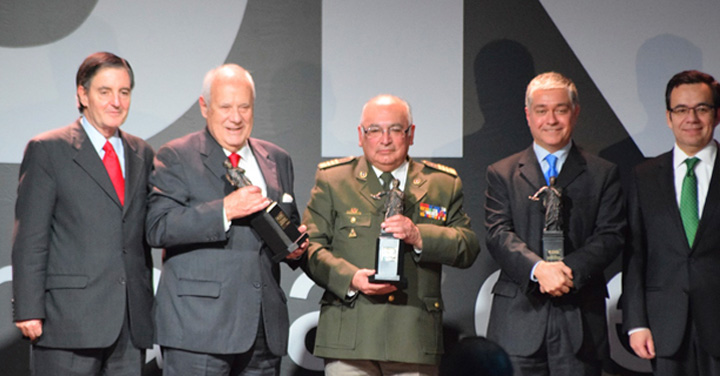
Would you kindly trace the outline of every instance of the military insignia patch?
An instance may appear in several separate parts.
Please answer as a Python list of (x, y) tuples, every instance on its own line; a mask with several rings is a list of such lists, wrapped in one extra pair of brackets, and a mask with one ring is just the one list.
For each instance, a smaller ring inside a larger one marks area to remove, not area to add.
[(419, 213), (420, 217), (433, 219), (437, 220), (446, 221), (447, 219), (447, 212), (446, 208), (438, 206), (430, 205), (426, 203), (420, 203), (419, 209)]
[(352, 208), (346, 211), (347, 216), (348, 215), (360, 215), (362, 214), (359, 210), (358, 208)]
[(357, 236), (357, 235), (354, 228), (352, 228), (349, 233), (348, 238), (356, 238)]

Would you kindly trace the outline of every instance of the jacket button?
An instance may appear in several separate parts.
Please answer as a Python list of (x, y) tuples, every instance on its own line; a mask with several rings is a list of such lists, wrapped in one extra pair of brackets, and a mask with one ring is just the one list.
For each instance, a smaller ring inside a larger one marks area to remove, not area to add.
[(357, 220), (356, 217), (351, 217), (350, 220), (350, 222), (354, 224), (354, 222), (355, 224)]
[(253, 285), (256, 289), (259, 289), (261, 286), (262, 285), (258, 282), (254, 282)]
[(435, 308), (440, 308), (440, 306), (439, 302), (435, 302), (434, 305)]
[(390, 302), (393, 302), (395, 299), (394, 295), (390, 295), (388, 298), (389, 303)]

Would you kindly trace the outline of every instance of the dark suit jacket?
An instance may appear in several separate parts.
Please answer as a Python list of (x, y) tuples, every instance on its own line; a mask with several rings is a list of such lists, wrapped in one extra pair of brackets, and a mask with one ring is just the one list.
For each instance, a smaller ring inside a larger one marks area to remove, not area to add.
[(529, 280), (534, 264), (542, 258), (542, 232), (544, 225), (545, 211), (541, 201), (532, 201), (528, 198), (546, 183), (532, 147), (504, 159), (488, 167), (487, 174), (486, 209), (487, 247), (501, 269), (501, 274), (493, 290), (494, 296), (488, 328), (488, 337), (496, 341), (511, 355), (532, 355), (544, 342), (549, 306), (554, 305), (562, 308), (571, 334), (571, 345), (576, 353), (582, 348), (592, 359), (607, 356), (608, 351), (605, 312), (606, 282), (602, 272), (622, 250), (626, 223), (624, 205), (617, 168), (609, 162), (588, 154), (573, 146), (557, 179), (557, 186), (562, 187), (562, 198), (565, 240), (564, 245), (565, 254), (564, 263), (572, 269), (575, 288), (562, 298), (552, 298), (547, 294), (540, 293), (538, 284)]
[[(275, 355), (282, 355), (286, 352), (289, 322), (285, 295), (279, 285), (280, 272), (278, 264), (271, 262), (269, 251), (246, 219), (234, 220), (229, 231), (225, 232), (223, 214), (223, 198), (234, 190), (225, 177), (226, 170), (222, 163), (228, 159), (219, 145), (206, 129), (172, 141), (159, 149), (155, 162), (155, 170), (150, 179), (152, 187), (146, 224), (149, 242), (152, 246), (166, 249), (166, 258), (155, 301), (154, 314), (158, 344), (196, 352), (223, 354), (246, 352), (254, 344), (262, 311), (262, 315), (268, 346)], [(249, 139), (250, 144), (266, 182), (268, 198), (275, 200), (295, 224), (299, 224), (299, 216), (295, 202), (281, 202), (284, 192), (294, 198), (292, 162), (287, 153), (271, 143), (256, 139)]]
[(145, 141), (121, 131), (124, 148), (126, 173), (125, 182), (125, 205), (121, 206), (106, 169), (78, 120), (68, 126), (39, 135), (29, 142), (21, 165), (12, 256), (13, 272), (14, 320), (44, 319), (43, 334), (38, 340), (37, 345), (59, 348), (97, 348), (109, 346), (116, 340), (128, 310), (133, 343), (139, 347), (149, 348), (153, 345), (150, 312), (152, 302), (152, 264), (150, 249), (145, 241), (143, 222), (146, 214), (147, 181), (152, 165), (153, 151)]
[(720, 354), (720, 269), (720, 158), (716, 158), (706, 200), (693, 246), (688, 245), (676, 199), (671, 151), (637, 166), (633, 175), (633, 184), (630, 196), (630, 219), (632, 239), (626, 251), (623, 276), (623, 319), (625, 330), (641, 327), (651, 328), (657, 356), (671, 356), (676, 353), (683, 339), (690, 316), (695, 324), (700, 344), (704, 350), (717, 358)]
[[(414, 363), (438, 364), (443, 351), (441, 279), (442, 264), (460, 267), (470, 267), (480, 250), (476, 236), (470, 227), (470, 218), (464, 213), (462, 183), (452, 170), (432, 164), (425, 165), (411, 160), (404, 192), (404, 214), (418, 225), (423, 241), (423, 249), (419, 259), (410, 245), (404, 252), (404, 274), (408, 281), (408, 288), (387, 295), (371, 296), (359, 294), (350, 299), (346, 296), (353, 276), (359, 268), (375, 269), (376, 243), (383, 218), (384, 200), (375, 200), (370, 196), (383, 190), (380, 183), (364, 157), (322, 163), (318, 170), (310, 201), (304, 216), (311, 242), (308, 252), (308, 272), (312, 279), (325, 289), (318, 326), (314, 354), (320, 357), (342, 359), (365, 359)], [(423, 216), (428, 210), (422, 208), (423, 204), (445, 209), (445, 214)]]

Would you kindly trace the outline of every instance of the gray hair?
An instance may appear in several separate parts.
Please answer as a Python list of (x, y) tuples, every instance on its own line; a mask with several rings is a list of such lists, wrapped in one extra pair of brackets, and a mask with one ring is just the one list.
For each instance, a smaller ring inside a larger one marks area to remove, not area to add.
[(215, 68), (207, 72), (204, 78), (203, 82), (201, 95), (207, 104), (211, 102), (211, 93), (212, 85), (218, 73), (224, 70), (230, 70), (235, 72), (239, 74), (244, 74), (246, 79), (250, 84), (252, 90), (253, 100), (255, 100), (256, 96), (255, 86), (254, 81), (251, 75), (247, 70), (240, 66), (236, 64), (225, 64)]
[(381, 94), (372, 98), (366, 102), (362, 109), (361, 115), (360, 124), (362, 124), (363, 117), (366, 109), (369, 104), (377, 101), (381, 99), (390, 99), (399, 102), (406, 108), (406, 112), (408, 120), (408, 125), (413, 125), (413, 120), (411, 107), (408, 102), (401, 98), (393, 95), (387, 94)]
[(579, 98), (577, 89), (572, 80), (561, 74), (556, 72), (547, 72), (538, 75), (528, 84), (526, 92), (525, 104), (528, 109), (532, 106), (532, 95), (536, 90), (567, 89), (568, 92), (568, 96), (571, 100), (573, 109), (579, 104)]

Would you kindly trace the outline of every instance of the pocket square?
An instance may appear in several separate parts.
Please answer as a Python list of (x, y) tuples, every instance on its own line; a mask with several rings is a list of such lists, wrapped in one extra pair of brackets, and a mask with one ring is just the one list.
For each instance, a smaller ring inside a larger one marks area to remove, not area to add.
[(282, 198), (282, 203), (291, 203), (294, 201), (293, 197), (289, 194), (287, 193), (283, 193)]

